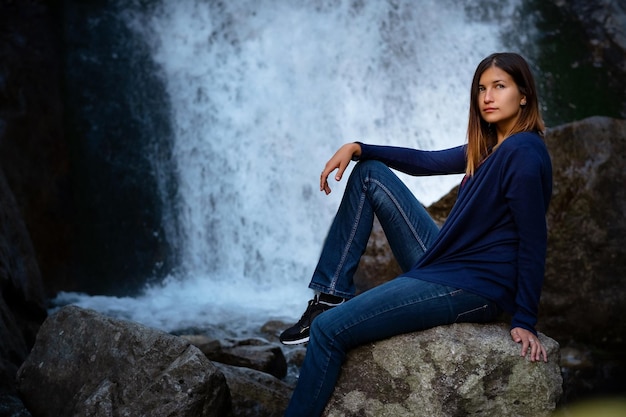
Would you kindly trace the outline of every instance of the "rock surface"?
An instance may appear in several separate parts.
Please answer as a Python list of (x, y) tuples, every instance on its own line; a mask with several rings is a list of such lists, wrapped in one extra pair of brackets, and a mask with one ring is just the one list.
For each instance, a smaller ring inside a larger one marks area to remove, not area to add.
[(292, 392), (292, 388), (280, 380), (266, 373), (248, 368), (215, 363), (224, 375), (231, 393), (232, 407), (234, 417), (279, 417), (283, 415)]
[(6, 182), (1, 168), (0, 171), (0, 412), (6, 404), (13, 404), (10, 408), (16, 413), (21, 407), (14, 384), (15, 375), (19, 367), (26, 358), (33, 344), (40, 325), (46, 317), (45, 300), (41, 277), (29, 235), (20, 214), (13, 195)]
[(626, 120), (593, 117), (550, 130), (545, 140), (552, 156), (554, 169), (554, 186), (552, 202), (548, 214), (549, 234), (545, 281), (540, 309), (541, 315), (539, 324), (544, 331), (562, 342), (574, 340), (617, 351), (626, 351), (626, 258), (626, 170)]
[(454, 324), (419, 332), (401, 335), (354, 349), (349, 353), (333, 395), (326, 408), (325, 417), (375, 416), (412, 417), (484, 416), (533, 417), (549, 416), (556, 406), (562, 391), (558, 343), (542, 334), (538, 335), (548, 352), (549, 362), (530, 362), (528, 358), (520, 357), (520, 346), (510, 339), (507, 324)]
[(556, 4), (576, 16), (582, 24), (588, 38), (588, 42), (595, 47), (594, 57), (597, 61), (606, 60), (610, 64), (609, 68), (616, 68), (626, 75), (626, 3), (619, 0), (570, 0), (566, 1), (560, 0), (551, 0)]
[(48, 317), (42, 326), (31, 354), (18, 371), (18, 388), (28, 409), (37, 417), (107, 416), (133, 416), (222, 417), (230, 415), (231, 407), (229, 391), (223, 374), (194, 346), (182, 339), (138, 324), (108, 318), (92, 311), (69, 306)]
[(182, 337), (188, 340), (202, 351), (205, 356), (212, 361), (234, 366), (253, 369), (273, 376), (279, 379), (285, 377), (287, 370), (287, 363), (281, 347), (276, 344), (271, 344), (266, 340), (259, 338), (231, 339), (216, 340), (202, 335), (183, 335)]
[(38, 267), (47, 279), (47, 291), (53, 286), (51, 276), (55, 281), (55, 289), (67, 287), (71, 237), (74, 231), (70, 223), (76, 214), (71, 207), (70, 162), (67, 139), (64, 130), (64, 110), (62, 86), (62, 29), (58, 22), (58, 2), (34, 0), (28, 2), (0, 1), (0, 91), (0, 164), (16, 200), (23, 220), (27, 225), (37, 256)]

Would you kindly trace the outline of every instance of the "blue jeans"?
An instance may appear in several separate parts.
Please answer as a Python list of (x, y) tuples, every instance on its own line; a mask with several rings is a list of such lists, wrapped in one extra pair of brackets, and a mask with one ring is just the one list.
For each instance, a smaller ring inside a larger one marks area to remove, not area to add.
[(322, 292), (349, 298), (348, 302), (325, 312), (316, 318), (312, 324), (307, 351), (298, 382), (284, 416), (304, 417), (321, 415), (332, 393), (348, 350), (363, 344), (401, 334), (457, 322), (492, 322), (500, 312), (495, 303), (465, 291), (413, 278), (401, 276), (354, 297), (355, 287), (352, 278), (361, 256), (365, 250), (372, 229), (374, 214), (378, 217), (394, 255), (404, 272), (414, 266), (437, 236), (439, 229), (422, 205), (396, 175), (385, 164), (375, 161), (363, 161), (355, 166), (347, 183), (343, 198), (326, 240), (309, 288)]

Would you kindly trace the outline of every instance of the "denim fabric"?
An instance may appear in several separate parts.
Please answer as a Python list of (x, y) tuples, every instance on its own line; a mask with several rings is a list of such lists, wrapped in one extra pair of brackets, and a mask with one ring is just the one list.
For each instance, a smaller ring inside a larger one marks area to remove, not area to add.
[(466, 291), (410, 277), (399, 277), (355, 297), (352, 277), (369, 238), (375, 213), (382, 225), (393, 252), (404, 271), (408, 270), (418, 261), (438, 234), (438, 228), (420, 203), (392, 171), (379, 161), (364, 161), (356, 165), (348, 181), (342, 202), (324, 245), (320, 259), (309, 287), (319, 291), (351, 298), (349, 301), (318, 316), (312, 324), (307, 351), (298, 382), (284, 416), (304, 417), (321, 415), (332, 393), (347, 351), (357, 346), (403, 333), (416, 331), (456, 322), (492, 322), (501, 312), (494, 303)]
[(312, 417), (321, 415), (332, 393), (348, 350), (360, 345), (404, 333), (416, 331), (456, 322), (489, 322), (494, 320), (500, 312), (497, 306), (481, 297), (465, 291), (408, 277), (399, 277), (366, 292), (337, 307), (323, 313), (313, 321), (306, 356), (300, 372), (299, 380), (284, 416)]
[(315, 270), (309, 287), (314, 290), (347, 298), (352, 298), (356, 292), (352, 279), (371, 233), (375, 213), (381, 224), (393, 253), (403, 271), (408, 271), (420, 258), (437, 236), (439, 229), (423, 206), (401, 180), (383, 163), (372, 160), (357, 163), (348, 180), (342, 201), (323, 246), (319, 262)]

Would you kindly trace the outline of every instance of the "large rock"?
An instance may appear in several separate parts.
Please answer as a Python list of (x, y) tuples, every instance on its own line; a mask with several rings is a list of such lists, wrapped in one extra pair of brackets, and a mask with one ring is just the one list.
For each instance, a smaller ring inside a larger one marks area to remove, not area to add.
[(539, 338), (548, 351), (549, 363), (533, 362), (520, 356), (521, 347), (510, 339), (508, 326), (501, 324), (453, 324), (424, 331), (397, 336), (360, 347), (349, 352), (339, 380), (324, 413), (326, 417), (374, 416), (415, 417), (483, 416), (532, 417), (549, 416), (555, 408), (562, 391), (562, 379), (559, 366), (559, 345), (553, 340), (540, 333)]
[[(61, 2), (34, 0), (30, 1), (0, 1), (0, 27), (2, 31), (0, 38), (0, 122), (0, 163), (16, 199), (36, 251), (39, 267), (47, 281), (46, 291), (68, 289), (71, 272), (68, 264), (74, 231), (71, 223), (78, 213), (71, 207), (74, 199), (71, 194), (70, 159), (64, 123), (63, 86), (61, 82), (63, 69), (62, 27), (59, 23)], [(51, 277), (55, 282), (53, 288)]]
[(219, 363), (214, 363), (224, 374), (231, 393), (233, 413), (234, 417), (282, 417), (292, 392), (292, 388), (282, 381), (266, 373), (257, 370), (244, 367), (233, 366)]
[(546, 274), (540, 310), (540, 328), (563, 344), (572, 341), (588, 343), (615, 351), (626, 351), (626, 258), (626, 125), (626, 121), (600, 117), (594, 117), (549, 130), (546, 140), (554, 165), (554, 192), (548, 215), (549, 235)]
[(619, 0), (550, 0), (559, 7), (563, 9), (578, 21), (585, 33), (587, 38), (585, 41), (594, 49), (593, 57), (597, 65), (602, 65), (602, 61), (608, 61), (608, 68), (617, 70), (626, 75), (626, 3)]
[(230, 395), (224, 376), (196, 347), (183, 339), (137, 324), (108, 318), (92, 311), (70, 306), (62, 309), (48, 318), (42, 325), (32, 352), (18, 372), (18, 388), (28, 409), (36, 417), (111, 416), (133, 416), (222, 417), (230, 415)]
[(34, 342), (39, 327), (46, 317), (45, 300), (41, 276), (29, 236), (12, 193), (6, 182), (2, 169), (0, 167), (0, 409), (10, 409), (17, 414), (23, 408), (17, 396), (14, 384), (15, 376), (19, 367), (26, 358)]
[(234, 366), (248, 368), (269, 374), (279, 379), (285, 377), (287, 372), (287, 363), (283, 352), (280, 346), (273, 344), (262, 338), (254, 338), (232, 339), (228, 338), (220, 340), (216, 340), (204, 335), (182, 335), (182, 337), (189, 341), (197, 347), (212, 361)]

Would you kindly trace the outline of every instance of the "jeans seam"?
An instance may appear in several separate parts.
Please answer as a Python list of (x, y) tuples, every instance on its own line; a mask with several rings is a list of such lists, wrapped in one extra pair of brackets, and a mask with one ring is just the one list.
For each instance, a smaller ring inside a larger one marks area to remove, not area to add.
[(401, 206), (393, 193), (383, 184), (379, 181), (368, 177), (365, 181), (368, 182), (372, 182), (376, 184), (381, 188), (396, 207), (398, 211), (401, 215), (415, 239), (421, 247), (424, 252), (428, 249), (421, 238), (411, 222), (410, 221), (408, 216)]
[(473, 309), (457, 314), (457, 318), (456, 316), (455, 321), (456, 323), (462, 316), (480, 311), (484, 311), (490, 306), (487, 304), (482, 305), (484, 306), (477, 307)]
[(427, 298), (415, 299), (406, 302), (402, 304), (394, 305), (390, 308), (382, 310), (378, 310), (367, 316), (363, 317), (344, 327), (338, 332), (335, 335), (335, 337), (341, 333), (348, 330), (353, 327), (362, 323), (365, 321), (370, 319), (376, 315), (382, 313), (387, 313), (391, 311), (411, 305), (428, 301), (438, 298), (449, 297), (453, 296), (456, 290), (451, 290), (451, 291), (441, 294), (434, 295)]
[(342, 269), (348, 256), (348, 253), (352, 245), (362, 214), (366, 196), (367, 184), (371, 183), (377, 185), (387, 196), (396, 208), (416, 241), (424, 252), (428, 249), (417, 231), (399, 202), (391, 190), (379, 181), (368, 176), (369, 177), (364, 178), (358, 207), (349, 237), (344, 248), (343, 252), (334, 274), (333, 275), (329, 287), (329, 291), (334, 291)]
[[(322, 390), (324, 383), (324, 379), (326, 378), (320, 378), (318, 385), (316, 388), (316, 391), (312, 397), (313, 399), (312, 403), (316, 401), (320, 394)], [(328, 371), (330, 364), (332, 355), (328, 355), (328, 357), (322, 369), (322, 374), (325, 375)], [(329, 348), (330, 349), (334, 348), (334, 345), (335, 341), (331, 339), (330, 343)]]
[(348, 256), (349, 251), (355, 236), (361, 217), (365, 200), (365, 194), (364, 189), (362, 189), (357, 212), (355, 216), (355, 220), (352, 227), (348, 241), (347, 241), (343, 252), (338, 265), (332, 278), (330, 285), (330, 290), (334, 291), (336, 284), (339, 279), (339, 276), (342, 269)]

